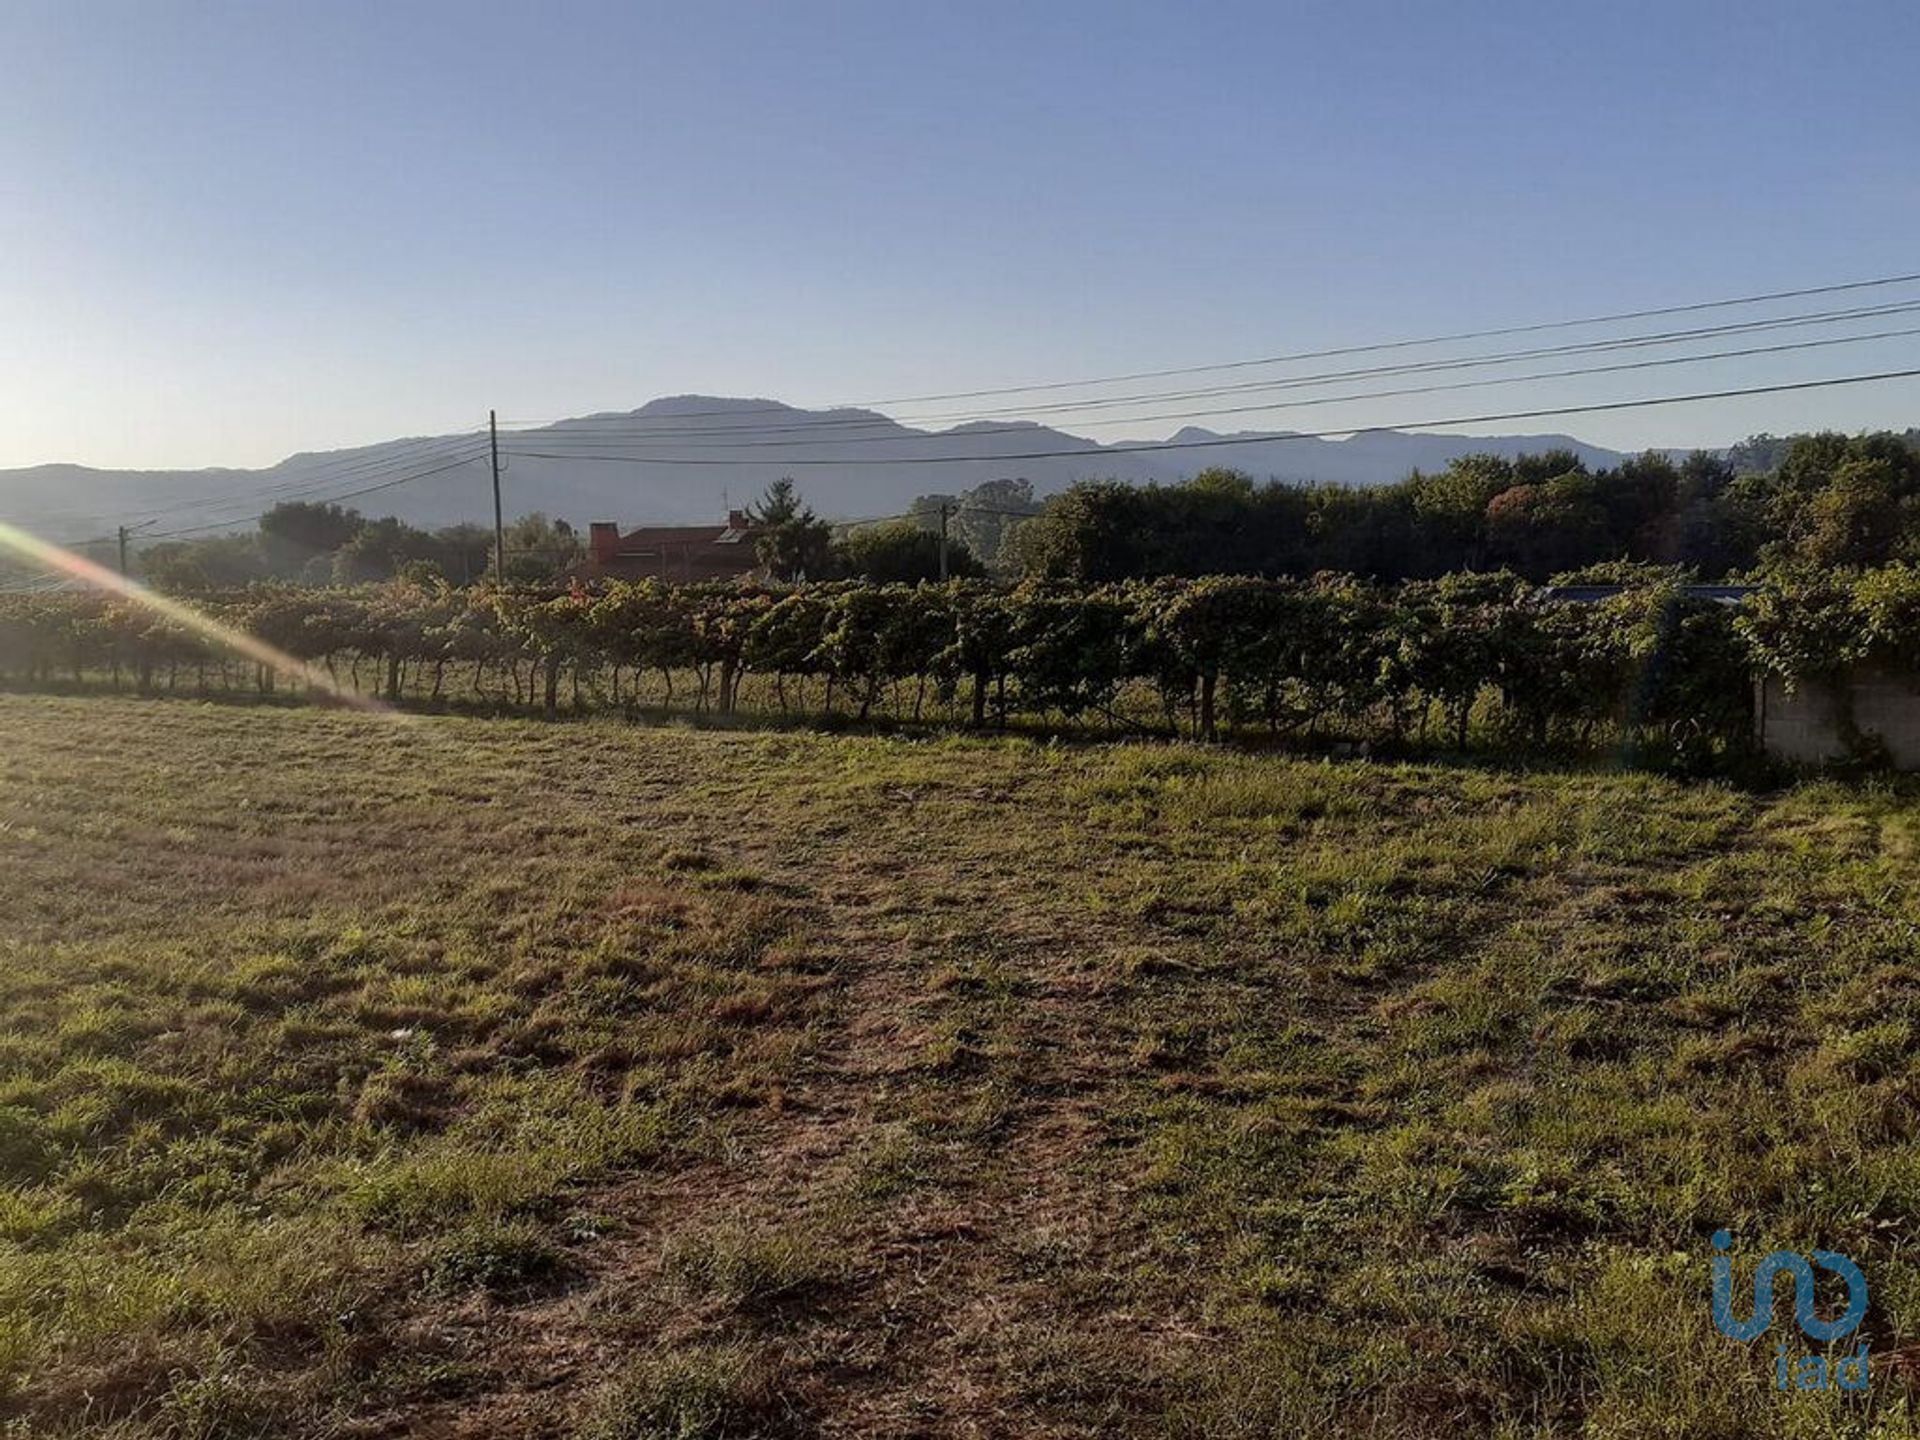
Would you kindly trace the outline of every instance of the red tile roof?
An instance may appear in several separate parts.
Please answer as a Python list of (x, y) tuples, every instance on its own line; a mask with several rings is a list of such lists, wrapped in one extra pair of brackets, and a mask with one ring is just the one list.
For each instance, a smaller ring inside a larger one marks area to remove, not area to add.
[(735, 578), (751, 575), (759, 569), (754, 543), (757, 529), (736, 513), (727, 525), (645, 526), (624, 532), (603, 521), (592, 526), (588, 558), (573, 572), (580, 578), (657, 578), (676, 581)]

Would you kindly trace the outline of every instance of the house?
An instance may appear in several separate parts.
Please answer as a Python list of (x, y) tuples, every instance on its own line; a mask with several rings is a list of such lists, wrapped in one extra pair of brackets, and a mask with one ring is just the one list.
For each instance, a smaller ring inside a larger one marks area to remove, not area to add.
[(634, 580), (652, 578), (677, 583), (738, 579), (760, 573), (755, 541), (760, 531), (745, 510), (730, 510), (725, 525), (647, 526), (624, 532), (613, 522), (593, 522), (590, 527), (587, 558), (573, 569), (571, 577), (584, 581), (603, 579)]

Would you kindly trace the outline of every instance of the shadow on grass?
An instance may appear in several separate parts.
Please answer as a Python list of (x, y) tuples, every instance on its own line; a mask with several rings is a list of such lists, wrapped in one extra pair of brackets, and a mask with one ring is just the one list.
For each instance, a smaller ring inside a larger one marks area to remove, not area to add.
[(461, 697), (387, 699), (369, 690), (341, 700), (305, 691), (137, 687), (82, 680), (23, 683), (0, 680), (0, 695), (183, 702), (237, 708), (346, 710), (371, 701), (399, 714), (543, 722), (556, 725), (616, 725), (720, 732), (826, 734), (914, 739), (960, 737), (984, 741), (1007, 740), (1078, 749), (1097, 749), (1121, 744), (1200, 747), (1224, 752), (1333, 763), (1406, 763), (1505, 775), (1593, 775), (1648, 772), (1682, 781), (1722, 783), (1753, 794), (1773, 793), (1804, 779), (1817, 778), (1888, 791), (1894, 797), (1920, 797), (1920, 777), (1857, 765), (1794, 766), (1755, 751), (1724, 749), (1702, 759), (1677, 760), (1656, 741), (1622, 738), (1608, 745), (1538, 744), (1514, 740), (1485, 725), (1464, 750), (1439, 741), (1228, 731), (1212, 742), (1127, 717), (1087, 720), (1020, 714), (978, 728), (949, 718), (913, 718), (813, 710), (720, 709), (652, 704), (562, 705), (550, 715), (540, 703)]

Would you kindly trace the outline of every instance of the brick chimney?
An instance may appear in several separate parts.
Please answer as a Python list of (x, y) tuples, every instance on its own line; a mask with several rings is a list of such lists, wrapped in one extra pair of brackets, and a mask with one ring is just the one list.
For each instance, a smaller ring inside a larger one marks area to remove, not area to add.
[(738, 530), (746, 530), (751, 524), (751, 520), (746, 509), (729, 509), (727, 523), (729, 529)]
[(592, 522), (590, 526), (589, 555), (594, 563), (603, 565), (612, 563), (618, 556), (621, 536), (619, 526), (611, 522)]

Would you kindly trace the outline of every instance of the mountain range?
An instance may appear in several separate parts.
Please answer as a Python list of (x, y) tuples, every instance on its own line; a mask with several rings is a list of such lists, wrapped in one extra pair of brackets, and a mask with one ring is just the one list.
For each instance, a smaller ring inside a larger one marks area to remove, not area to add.
[[(1562, 447), (1600, 468), (1624, 457), (1565, 435), (1445, 435), (1385, 430), (1331, 440), (1281, 432), (1220, 433), (1188, 426), (1167, 439), (1101, 443), (1034, 423), (976, 423), (943, 430), (914, 429), (868, 409), (806, 410), (767, 400), (682, 396), (657, 400), (630, 412), (608, 412), (502, 433), (504, 510), (509, 518), (534, 510), (573, 521), (698, 523), (754, 500), (772, 480), (791, 474), (808, 503), (826, 518), (876, 517), (903, 511), (918, 494), (959, 492), (994, 478), (1026, 478), (1042, 496), (1082, 479), (1171, 482), (1211, 466), (1230, 466), (1260, 478), (1364, 486), (1387, 483), (1475, 451), (1511, 456)], [(123, 470), (56, 464), (0, 471), (0, 520), (69, 543), (146, 521), (148, 537), (205, 527), (248, 528), (258, 512), (283, 499), (331, 500), (426, 527), (492, 519), (492, 500), (484, 434), (408, 438), (343, 450), (298, 454), (265, 469)]]

